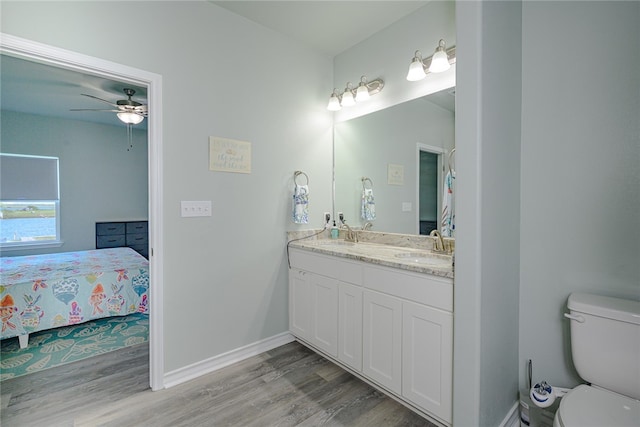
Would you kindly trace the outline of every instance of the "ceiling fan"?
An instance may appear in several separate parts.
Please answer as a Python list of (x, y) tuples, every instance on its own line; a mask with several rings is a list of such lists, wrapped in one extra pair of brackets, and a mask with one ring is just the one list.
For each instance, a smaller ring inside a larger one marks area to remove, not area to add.
[(147, 106), (131, 99), (135, 92), (135, 90), (128, 88), (124, 88), (123, 92), (127, 95), (128, 99), (118, 100), (114, 103), (92, 95), (82, 94), (81, 95), (101, 101), (110, 105), (113, 109), (72, 109), (69, 111), (88, 111), (111, 112), (115, 112), (117, 116), (120, 120), (128, 125), (137, 124), (141, 123), (148, 114)]

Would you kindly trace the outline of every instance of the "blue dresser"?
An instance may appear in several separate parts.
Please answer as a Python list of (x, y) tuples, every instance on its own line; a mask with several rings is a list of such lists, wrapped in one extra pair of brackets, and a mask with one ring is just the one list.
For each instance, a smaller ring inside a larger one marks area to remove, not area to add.
[(148, 259), (149, 252), (148, 233), (148, 221), (120, 221), (116, 222), (96, 222), (96, 249), (119, 247), (129, 247), (135, 250), (143, 256)]

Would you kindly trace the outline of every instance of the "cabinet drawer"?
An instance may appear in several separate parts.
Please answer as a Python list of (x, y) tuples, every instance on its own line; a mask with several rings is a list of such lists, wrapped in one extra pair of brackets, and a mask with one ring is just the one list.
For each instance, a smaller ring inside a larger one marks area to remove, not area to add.
[(389, 268), (365, 266), (363, 273), (364, 286), (370, 289), (420, 303), (453, 313), (453, 283), (451, 279), (446, 279), (418, 273), (400, 272)]
[(125, 223), (96, 223), (96, 235), (101, 236), (125, 234)]
[(126, 239), (124, 234), (120, 235), (101, 235), (97, 236), (97, 248), (108, 248), (125, 246)]
[(362, 268), (361, 264), (342, 260), (335, 257), (327, 256), (302, 250), (294, 249), (290, 249), (290, 256), (291, 266), (296, 268), (325, 276), (334, 278), (341, 281), (358, 285), (362, 284)]
[(126, 232), (127, 234), (148, 233), (148, 222), (146, 221), (141, 221), (137, 222), (127, 222), (126, 225)]
[(148, 235), (144, 233), (138, 233), (134, 234), (127, 234), (126, 237), (126, 244), (127, 246), (136, 245), (144, 245), (148, 243)]

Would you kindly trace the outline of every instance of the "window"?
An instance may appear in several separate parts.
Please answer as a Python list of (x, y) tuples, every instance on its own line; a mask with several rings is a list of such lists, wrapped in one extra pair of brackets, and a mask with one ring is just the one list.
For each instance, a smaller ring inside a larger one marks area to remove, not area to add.
[(62, 243), (60, 239), (59, 174), (59, 159), (55, 157), (34, 156), (0, 153), (0, 247), (5, 250), (22, 249), (49, 246), (58, 246)]

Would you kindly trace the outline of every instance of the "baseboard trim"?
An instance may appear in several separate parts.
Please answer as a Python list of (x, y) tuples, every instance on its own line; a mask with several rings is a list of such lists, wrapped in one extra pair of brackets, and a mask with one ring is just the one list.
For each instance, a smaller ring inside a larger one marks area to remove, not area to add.
[(520, 427), (519, 406), (519, 402), (516, 402), (500, 424), (500, 427)]
[(251, 357), (289, 343), (295, 340), (294, 336), (287, 332), (282, 333), (239, 348), (169, 372), (164, 375), (164, 388), (169, 388), (196, 378), (223, 368)]

